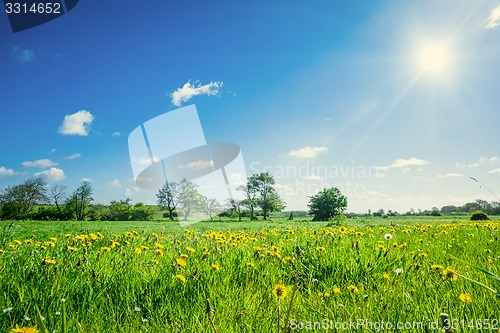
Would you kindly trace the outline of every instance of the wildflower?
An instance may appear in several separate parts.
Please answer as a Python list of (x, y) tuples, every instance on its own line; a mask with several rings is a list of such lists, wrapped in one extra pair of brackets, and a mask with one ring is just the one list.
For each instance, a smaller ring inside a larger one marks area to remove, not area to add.
[(11, 307), (7, 307), (9, 308), (3, 309), (3, 313), (6, 313), (11, 311), (12, 310), (14, 309)]
[(385, 239), (389, 241), (390, 240), (391, 240), (393, 236), (391, 235), (393, 234), (388, 233), (387, 232), (384, 236)]
[(176, 262), (179, 266), (184, 267), (188, 264), (187, 263), (185, 260), (181, 258), (177, 258), (176, 261)]
[(155, 259), (154, 259), (150, 261), (152, 262), (150, 263), (155, 264), (159, 264), (159, 261)]
[(188, 255), (184, 254), (181, 254), (180, 257), (183, 258), (188, 258)]
[(293, 260), (292, 257), (288, 256), (287, 255), (284, 259), (283, 257), (283, 261), (286, 262), (291, 262)]
[(442, 271), (442, 275), (448, 278), (452, 281), (454, 281), (458, 279), (458, 276), (455, 271), (451, 267), (447, 267), (446, 269)]
[(330, 293), (326, 292), (324, 293), (324, 297), (330, 297)]
[(20, 327), (17, 325), (16, 324), (16, 328), (12, 329), (9, 333), (36, 333), (40, 332), (35, 328), (37, 327)]
[(62, 313), (58, 311), (56, 312), (55, 313), (56, 316), (60, 316), (61, 314)]
[(141, 311), (141, 308), (139, 307), (134, 307), (134, 311), (139, 312)]
[(323, 292), (318, 292), (318, 296), (321, 297), (323, 297), (324, 293), (323, 295)]
[(26, 315), (24, 315), (24, 320), (29, 321), (31, 321), (31, 318)]
[(149, 250), (149, 247), (142, 245), (141, 248), (143, 250)]
[(71, 237), (71, 234), (69, 233), (65, 234), (64, 233), (64, 237), (68, 238)]
[(399, 275), (403, 273), (405, 271), (401, 268), (397, 268), (395, 271), (396, 275)]
[(44, 259), (43, 262), (43, 264), (56, 264), (56, 260), (52, 259)]
[(78, 251), (78, 248), (74, 247), (68, 245), (67, 248), (70, 252), (74, 252)]
[(31, 239), (27, 239), (23, 241), (27, 244), (32, 244), (33, 242), (33, 240)]
[(357, 293), (359, 291), (357, 287), (353, 285), (349, 285), (347, 289), (352, 292)]
[(18, 245), (21, 245), (23, 243), (21, 241), (16, 239), (16, 240), (13, 241)]
[(472, 302), (472, 298), (471, 298), (470, 294), (460, 294), (459, 297), (462, 302), (466, 303), (470, 303)]
[(163, 245), (159, 243), (155, 243), (155, 247), (157, 247), (158, 249), (162, 249), (165, 247)]
[(195, 251), (195, 249), (191, 247), (186, 247), (186, 250), (191, 253), (194, 253)]
[(138, 255), (141, 254), (142, 250), (139, 248), (135, 248), (134, 253)]
[(141, 319), (143, 323), (149, 322), (148, 321), (148, 320), (144, 318)]
[(286, 286), (282, 284), (279, 284), (275, 286), (273, 290), (273, 294), (278, 298), (280, 299), (284, 299), (286, 297), (287, 293)]
[(101, 247), (100, 251), (101, 250), (102, 251), (106, 251), (108, 252), (112, 249), (109, 247)]
[(428, 255), (426, 253), (422, 252), (423, 253), (419, 253), (418, 256), (421, 257), (425, 257)]
[(161, 256), (159, 257), (163, 257), (164, 254), (162, 250), (160, 249), (156, 249), (155, 251), (156, 255)]
[(211, 266), (213, 270), (218, 271), (220, 270), (220, 265), (216, 264), (212, 264)]
[(183, 275), (179, 274), (175, 276), (177, 277), (176, 278), (182, 282), (186, 282), (186, 277)]
[(333, 290), (334, 294), (339, 294), (341, 291), (342, 290), (338, 287), (334, 287)]
[(389, 274), (385, 273), (383, 274), (383, 278), (388, 279), (390, 278)]
[(437, 270), (442, 270), (444, 267), (442, 265), (434, 264), (431, 266), (432, 269)]
[(321, 252), (325, 250), (325, 248), (323, 247), (317, 247), (316, 250)]
[(255, 264), (252, 262), (247, 262), (247, 266), (250, 267), (255, 267)]

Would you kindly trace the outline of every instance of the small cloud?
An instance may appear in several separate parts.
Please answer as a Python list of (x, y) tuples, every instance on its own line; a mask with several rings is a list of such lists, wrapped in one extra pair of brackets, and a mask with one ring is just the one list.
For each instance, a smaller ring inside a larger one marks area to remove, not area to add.
[(23, 49), (17, 46), (12, 49), (12, 55), (15, 60), (22, 63), (32, 62), (35, 58), (35, 51), (30, 49)]
[(289, 185), (280, 184), (276, 184), (272, 187), (281, 195), (290, 195), (288, 196), (295, 195), (296, 193), (294, 189), (294, 188)]
[(191, 81), (186, 82), (181, 89), (180, 87), (169, 95), (172, 99), (171, 103), (176, 106), (181, 106), (183, 102), (187, 102), (193, 97), (199, 95), (219, 95), (219, 89), (223, 86), (223, 82), (211, 82), (202, 86), (200, 82), (191, 83)]
[(93, 115), (89, 111), (82, 110), (70, 115), (66, 115), (64, 119), (62, 124), (59, 129), (59, 133), (65, 135), (69, 135), (88, 136), (89, 130), (90, 125), (94, 119)]
[(86, 177), (84, 178), (83, 179), (82, 177), (81, 182), (88, 182), (90, 183), (94, 181), (94, 179)]
[(309, 147), (309, 146), (297, 150), (293, 150), (287, 154), (287, 156), (303, 158), (314, 158), (320, 154), (324, 154), (329, 150), (325, 147)]
[(35, 177), (43, 177), (47, 179), (48, 181), (52, 181), (55, 182), (64, 180), (66, 177), (63, 170), (58, 168), (53, 167), (48, 170), (43, 171), (38, 173), (34, 173)]
[(128, 197), (129, 197), (140, 191), (141, 190), (137, 187), (134, 187), (130, 188), (126, 188), (125, 192), (124, 193), (125, 196)]
[(498, 27), (500, 24), (500, 5), (492, 10), (489, 17), (488, 18), (488, 22), (485, 27), (487, 29), (492, 29)]
[(487, 173), (500, 173), (500, 168), (496, 168), (491, 170)]
[(315, 175), (308, 175), (304, 177), (304, 179), (309, 180), (321, 180), (322, 178), (322, 177)]
[(13, 169), (8, 169), (3, 166), (1, 166), (0, 169), (0, 178), (6, 176), (13, 176), (14, 174), (15, 173)]
[(391, 165), (391, 167), (396, 168), (406, 168), (410, 166), (420, 166), (429, 164), (430, 162), (425, 160), (419, 159), (413, 157), (409, 159), (398, 159), (394, 161)]
[(66, 159), (72, 160), (80, 157), (81, 157), (81, 154), (77, 153), (66, 157), (64, 158)]
[(488, 160), (491, 162), (497, 161), (498, 159), (499, 158), (495, 156), (493, 157), (492, 157)]
[(52, 150), (48, 153), (51, 154), (52, 154), (56, 152), (57, 150), (58, 149), (55, 148), (51, 149)]
[(116, 137), (120, 137), (121, 135), (121, 133), (117, 131), (111, 134), (113, 135), (111, 136)]
[(121, 187), (121, 184), (119, 180), (117, 179), (112, 180), (111, 182), (107, 183), (108, 186), (115, 187)]
[(156, 163), (160, 161), (160, 159), (154, 155), (152, 159), (148, 157), (139, 157), (131, 156), (132, 162), (133, 162), (139, 165), (144, 166), (148, 166), (152, 164), (152, 163)]
[(179, 166), (182, 170), (183, 169), (200, 170), (207, 169), (211, 168), (213, 166), (213, 162), (210, 160), (200, 160), (192, 162), (191, 162), (185, 165), (181, 165)]
[(22, 165), (26, 167), (35, 167), (43, 169), (55, 166), (59, 163), (57, 163), (54, 162), (49, 159), (41, 159), (33, 162), (29, 161), (22, 162)]
[(462, 177), (464, 176), (463, 174), (455, 173), (448, 173), (446, 174), (440, 174), (436, 176), (437, 179), (452, 178)]

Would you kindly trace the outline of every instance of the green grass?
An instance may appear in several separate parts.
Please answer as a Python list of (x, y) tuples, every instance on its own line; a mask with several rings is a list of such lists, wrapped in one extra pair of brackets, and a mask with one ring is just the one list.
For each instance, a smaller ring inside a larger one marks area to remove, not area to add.
[[(463, 218), (405, 218), (345, 220), (342, 227), (327, 227), (326, 223), (301, 222), (276, 219), (266, 222), (203, 222), (184, 228), (173, 222), (15, 222), (1, 221), (0, 252), (0, 310), (13, 308), (9, 311), (0, 311), (0, 332), (8, 332), (15, 327), (43, 326), (49, 332), (213, 332), (207, 313), (207, 298), (214, 312), (210, 317), (219, 332), (283, 332), (286, 328), (285, 319), (290, 308), (289, 323), (307, 326), (308, 322), (355, 322), (362, 319), (372, 322), (407, 322), (440, 323), (440, 313), (445, 311), (455, 323), (466, 325), (472, 320), (499, 320), (500, 306), (496, 293), (500, 288), (500, 282), (472, 266), (479, 267), (499, 277), (500, 241), (500, 222), (471, 223)], [(271, 293), (276, 284), (286, 284), (288, 294), (279, 304), (281, 321), (278, 326), (278, 299)], [(457, 275), (442, 275), (446, 267), (451, 267)], [(175, 261), (187, 255), (185, 268)], [(461, 300), (467, 293), (473, 302), (468, 303)], [(46, 319), (37, 323), (38, 312)], [(176, 275), (183, 275), (187, 280), (183, 283)], [(386, 233), (392, 234), (391, 241), (384, 238)], [(454, 331), (463, 332), (473, 331), (467, 328)], [(395, 274), (400, 267), (403, 274)], [(308, 331), (325, 331), (317, 328)], [(443, 265), (436, 269), (431, 265)]]

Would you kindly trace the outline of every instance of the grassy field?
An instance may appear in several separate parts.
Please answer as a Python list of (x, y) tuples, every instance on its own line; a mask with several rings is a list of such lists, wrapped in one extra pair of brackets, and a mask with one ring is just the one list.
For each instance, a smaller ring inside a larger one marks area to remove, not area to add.
[(494, 278), (500, 274), (500, 222), (496, 220), (472, 224), (464, 218), (382, 218), (345, 220), (340, 226), (275, 219), (268, 222), (203, 222), (184, 228), (173, 222), (18, 222), (0, 221), (0, 332), (281, 332), (297, 330), (386, 332), (399, 331), (432, 332), (442, 328), (441, 313), (447, 313), (455, 332), (497, 332), (500, 325), (499, 281)]

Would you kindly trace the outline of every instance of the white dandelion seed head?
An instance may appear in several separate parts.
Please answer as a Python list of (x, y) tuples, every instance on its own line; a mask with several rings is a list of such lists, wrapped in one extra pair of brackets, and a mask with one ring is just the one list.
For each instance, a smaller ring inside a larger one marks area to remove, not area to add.
[(3, 313), (6, 313), (11, 311), (12, 310), (14, 309), (11, 307), (7, 307), (9, 308), (3, 309)]
[(139, 312), (141, 311), (141, 308), (137, 307), (134, 307), (134, 311)]
[(385, 239), (387, 240), (391, 240), (393, 236), (392, 234), (388, 233), (387, 232), (384, 236)]
[(399, 275), (403, 273), (405, 271), (401, 268), (397, 268), (395, 271), (396, 275)]
[(31, 318), (26, 315), (24, 315), (24, 320), (29, 321), (31, 321)]
[(60, 316), (61, 314), (62, 313), (58, 311), (56, 312), (55, 313), (56, 316)]

